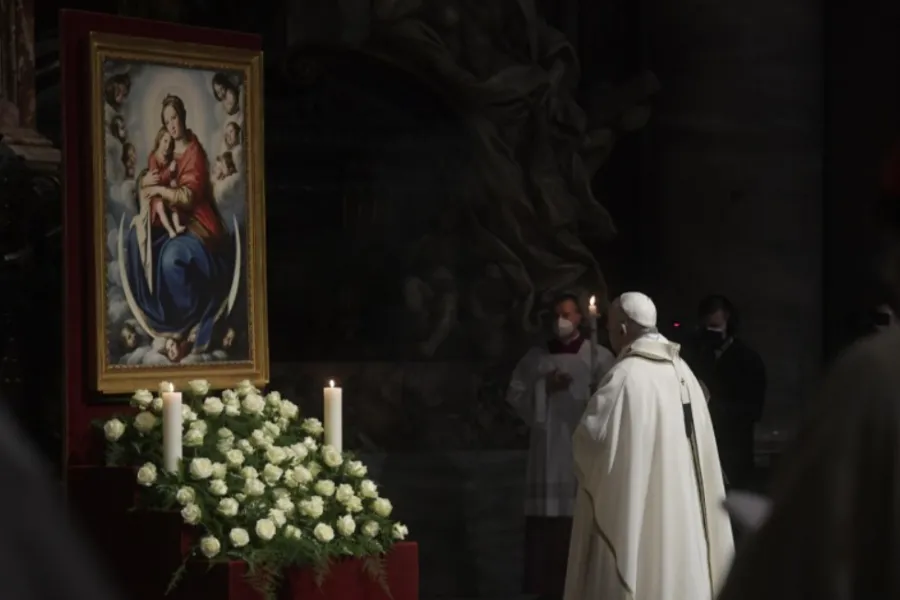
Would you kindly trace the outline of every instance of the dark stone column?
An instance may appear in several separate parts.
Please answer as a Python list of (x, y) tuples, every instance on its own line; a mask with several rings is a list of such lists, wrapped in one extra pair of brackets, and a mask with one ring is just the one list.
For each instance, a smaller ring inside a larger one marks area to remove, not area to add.
[(813, 0), (748, 0), (726, 3), (649, 1), (652, 17), (653, 66), (663, 85), (654, 103), (652, 174), (660, 235), (656, 253), (663, 292), (658, 299), (665, 317), (692, 320), (698, 299), (710, 291), (729, 295), (744, 312), (745, 338), (762, 353), (770, 378), (766, 419), (775, 422), (794, 413), (821, 371), (822, 359), (822, 126), (824, 106), (823, 81), (822, 4)]
[[(18, 113), (17, 124), (23, 127), (33, 129), (35, 125), (35, 106), (34, 8), (33, 0), (0, 0), (0, 104), (4, 100), (15, 106)], [(9, 105), (0, 107), (0, 113), (4, 113), (0, 123), (8, 126), (12, 124), (12, 109)]]

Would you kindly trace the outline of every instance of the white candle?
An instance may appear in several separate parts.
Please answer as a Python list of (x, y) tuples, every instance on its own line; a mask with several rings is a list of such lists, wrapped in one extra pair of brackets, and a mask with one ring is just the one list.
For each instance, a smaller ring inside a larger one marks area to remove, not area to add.
[(598, 340), (597, 325), (598, 312), (596, 304), (596, 298), (592, 295), (589, 300), (589, 314), (590, 336), (591, 380), (591, 393), (593, 393), (597, 383), (595, 380), (596, 370), (596, 358)]
[(335, 381), (329, 380), (329, 386), (324, 388), (324, 435), (325, 443), (334, 447), (339, 451), (342, 451), (342, 389), (339, 387), (335, 387)]
[(166, 392), (161, 395), (163, 403), (163, 465), (165, 470), (169, 472), (177, 471), (179, 462), (182, 457), (182, 394), (178, 392)]

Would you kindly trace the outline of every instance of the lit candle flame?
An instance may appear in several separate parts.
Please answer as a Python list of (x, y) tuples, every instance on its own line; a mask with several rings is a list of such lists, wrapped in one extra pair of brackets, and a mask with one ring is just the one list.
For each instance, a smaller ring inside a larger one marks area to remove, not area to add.
[(595, 307), (596, 305), (596, 301), (595, 296), (592, 295), (589, 300), (589, 303), (590, 307)]
[(335, 383), (334, 380), (329, 380), (329, 385), (332, 389), (333, 388), (335, 387)]

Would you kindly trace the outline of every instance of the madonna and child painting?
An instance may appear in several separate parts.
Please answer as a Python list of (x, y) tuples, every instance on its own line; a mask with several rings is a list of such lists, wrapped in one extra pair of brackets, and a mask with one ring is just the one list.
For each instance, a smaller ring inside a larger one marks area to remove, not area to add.
[(151, 40), (92, 34), (93, 143), (97, 282), (96, 295), (98, 390), (112, 392), (133, 389), (143, 380), (206, 378), (233, 381), (236, 376), (258, 380), (267, 378), (268, 362), (266, 343), (262, 130), (259, 52), (179, 44), (158, 44)]

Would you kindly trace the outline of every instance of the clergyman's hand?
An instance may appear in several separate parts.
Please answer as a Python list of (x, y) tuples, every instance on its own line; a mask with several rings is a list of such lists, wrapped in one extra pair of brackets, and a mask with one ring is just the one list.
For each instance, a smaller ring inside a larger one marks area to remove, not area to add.
[(547, 394), (550, 395), (557, 392), (567, 390), (572, 381), (572, 378), (569, 374), (558, 371), (553, 371), (546, 377), (546, 384)]

